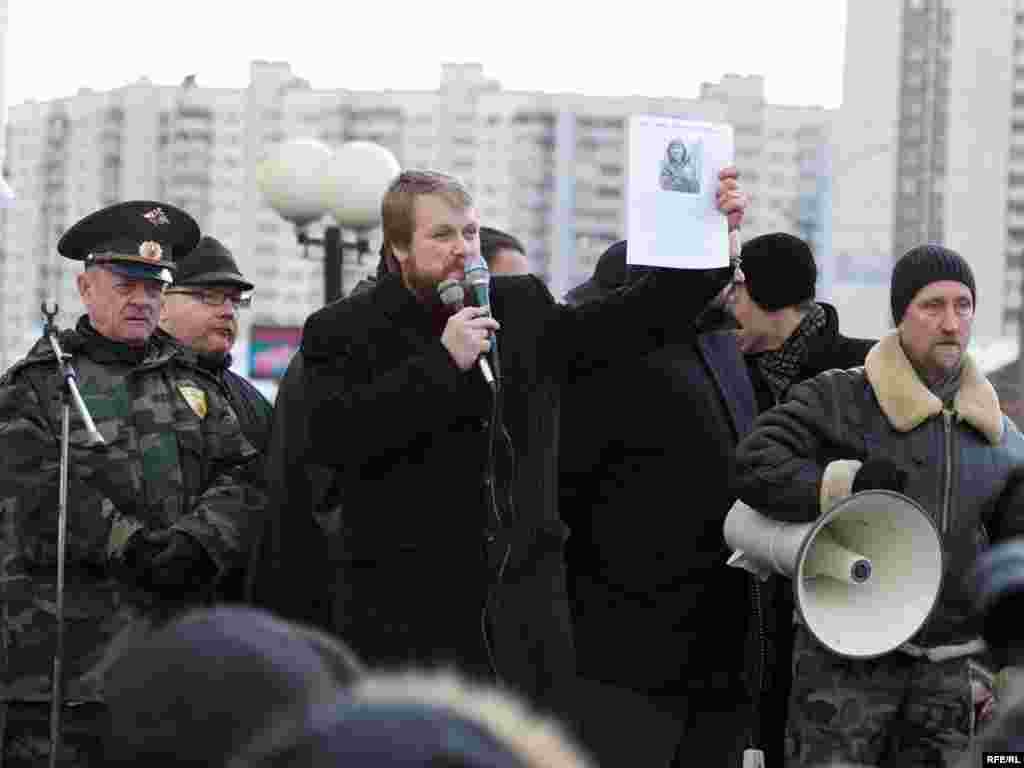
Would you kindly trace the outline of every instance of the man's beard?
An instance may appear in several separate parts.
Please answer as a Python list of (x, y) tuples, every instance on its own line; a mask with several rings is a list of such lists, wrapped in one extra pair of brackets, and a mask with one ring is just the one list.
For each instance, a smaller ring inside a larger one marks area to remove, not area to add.
[(410, 261), (407, 266), (404, 276), (406, 284), (420, 301), (428, 305), (436, 305), (441, 303), (437, 288), (440, 281), (418, 269), (415, 264)]

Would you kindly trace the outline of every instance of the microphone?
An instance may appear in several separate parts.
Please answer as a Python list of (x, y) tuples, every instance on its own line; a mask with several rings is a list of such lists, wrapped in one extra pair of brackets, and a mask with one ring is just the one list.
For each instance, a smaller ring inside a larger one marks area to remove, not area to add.
[(461, 284), (453, 279), (446, 279), (437, 286), (438, 293), (443, 304), (447, 307), (452, 307), (455, 312), (460, 311), (464, 306), (465, 293)]
[[(456, 312), (460, 311), (465, 305), (465, 291), (462, 285), (453, 279), (445, 279), (437, 287), (441, 301), (447, 307), (451, 307)], [(486, 357), (481, 355), (477, 361), (484, 377), (489, 386), (496, 387), (494, 374)]]
[[(469, 288), (469, 296), (471, 305), (482, 308), (487, 309), (487, 316), (491, 316), (489, 296), (490, 274), (487, 264), (482, 258), (466, 268), (466, 283)], [(496, 336), (493, 331), (489, 335), (491, 357), (493, 362), (496, 378), (501, 379), (500, 364)]]

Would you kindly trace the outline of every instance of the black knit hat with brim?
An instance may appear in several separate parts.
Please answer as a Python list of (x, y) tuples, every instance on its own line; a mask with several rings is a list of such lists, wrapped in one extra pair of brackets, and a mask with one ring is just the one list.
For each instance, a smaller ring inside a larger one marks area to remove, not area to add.
[(817, 277), (817, 267), (811, 250), (807, 243), (800, 238), (784, 233), (778, 232), (758, 236), (743, 244), (741, 266), (748, 294), (758, 306), (769, 312), (798, 305), (814, 297)]
[(174, 278), (174, 286), (186, 285), (190, 286), (223, 285), (236, 287), (244, 291), (251, 291), (255, 287), (241, 273), (231, 251), (217, 239), (209, 236), (203, 236), (193, 250), (177, 262), (177, 271)]
[(972, 296), (972, 303), (976, 304), (976, 288), (973, 273), (970, 266), (957, 252), (937, 244), (927, 244), (913, 248), (902, 256), (894, 266), (891, 279), (891, 307), (894, 324), (899, 325), (904, 314), (914, 297), (922, 288), (931, 283), (947, 280), (961, 283), (968, 287)]

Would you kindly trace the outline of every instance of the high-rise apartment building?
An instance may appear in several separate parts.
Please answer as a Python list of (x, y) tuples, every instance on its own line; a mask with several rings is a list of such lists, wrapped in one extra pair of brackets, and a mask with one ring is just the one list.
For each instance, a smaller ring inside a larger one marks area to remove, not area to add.
[(5, 135), (6, 117), (6, 42), (8, 22), (8, 0), (0, 0), (0, 208), (4, 207), (11, 199), (12, 193), (6, 181), (4, 172), (5, 144), (1, 139)]
[(844, 96), (834, 132), (832, 247), (837, 273), (834, 293), (845, 329), (860, 334), (882, 334), (890, 325), (888, 279), (893, 262), (909, 248), (925, 242), (940, 242), (961, 252), (971, 263), (979, 292), (973, 333), (980, 342), (1016, 337), (1021, 329), (1022, 252), (1024, 248), (1024, 3), (1019, 0), (899, 0), (861, 0), (848, 6)]
[[(10, 365), (37, 332), (40, 300), (59, 301), (65, 325), (81, 311), (72, 279), (75, 266), (56, 255), (56, 239), (75, 219), (117, 200), (153, 198), (180, 205), (195, 216), (204, 230), (233, 248), (241, 268), (257, 286), (253, 308), (244, 320), (243, 337), (249, 324), (298, 325), (324, 300), (320, 253), (304, 259), (292, 228), (263, 203), (256, 185), (256, 168), (270, 146), (290, 138), (313, 137), (332, 145), (362, 138), (390, 148), (403, 167), (435, 167), (463, 177), (475, 196), (484, 222), (513, 232), (525, 242), (533, 267), (557, 296), (590, 274), (597, 257), (608, 245), (626, 235), (628, 116), (643, 113), (734, 124), (737, 162), (754, 203), (745, 221), (745, 237), (781, 229), (812, 239), (824, 252), (829, 190), (826, 177), (832, 113), (820, 108), (766, 105), (762, 77), (727, 76), (719, 83), (705, 84), (698, 98), (598, 97), (503, 90), (476, 64), (445, 64), (437, 91), (316, 91), (282, 62), (253, 62), (247, 89), (206, 89), (190, 76), (177, 86), (159, 86), (143, 81), (104, 93), (84, 91), (64, 99), (13, 106), (7, 133), (11, 179), (20, 196), (18, 222), (0, 233), (0, 274), (16, 278), (0, 282), (0, 367)], [(360, 264), (347, 255), (343, 281), (346, 290), (377, 265), (373, 255)]]
[(889, 278), (894, 260), (908, 249), (923, 242), (943, 240), (952, 39), (952, 13), (947, 0), (866, 0), (848, 4), (847, 13), (843, 103), (837, 114), (833, 136), (831, 241), (834, 272), (832, 286), (844, 330), (861, 335), (880, 335), (892, 324), (888, 308)]

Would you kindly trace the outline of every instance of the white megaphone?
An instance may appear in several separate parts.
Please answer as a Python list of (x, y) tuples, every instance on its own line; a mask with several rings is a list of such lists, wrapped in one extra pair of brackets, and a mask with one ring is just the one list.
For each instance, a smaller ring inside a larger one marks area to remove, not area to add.
[(932, 519), (916, 502), (901, 494), (886, 490), (867, 490), (846, 497), (816, 521), (802, 524), (784, 523), (767, 517), (738, 500), (725, 519), (724, 540), (734, 552), (727, 564), (747, 569), (764, 579), (773, 571), (792, 579), (798, 617), (815, 638), (834, 653), (848, 658), (869, 658), (888, 653), (910, 639), (924, 625), (937, 600), (942, 581), (943, 557), (940, 537)]

